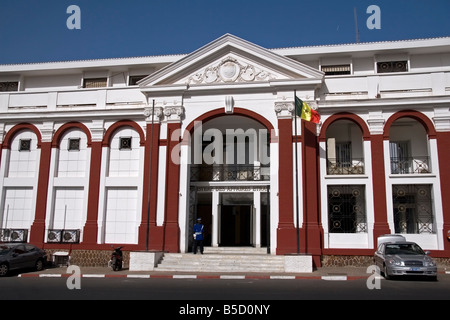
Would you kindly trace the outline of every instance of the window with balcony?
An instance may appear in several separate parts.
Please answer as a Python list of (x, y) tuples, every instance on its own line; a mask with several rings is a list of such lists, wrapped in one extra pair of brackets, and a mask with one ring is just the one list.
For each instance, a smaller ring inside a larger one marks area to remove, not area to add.
[(390, 130), (390, 141), (389, 146), (391, 169), (391, 174), (418, 174), (431, 173), (430, 159), (428, 153), (428, 141), (426, 132), (423, 126), (416, 120), (408, 118), (403, 118), (395, 121)]
[(362, 131), (355, 123), (349, 120), (338, 120), (329, 126), (327, 130), (327, 174), (332, 175), (345, 175), (364, 174), (364, 166), (362, 138)]
[(192, 139), (192, 147), (190, 171), (190, 178), (191, 182), (208, 181), (270, 181), (270, 134), (266, 128), (256, 121), (245, 117), (239, 116), (231, 115), (210, 120), (202, 125), (201, 139)]

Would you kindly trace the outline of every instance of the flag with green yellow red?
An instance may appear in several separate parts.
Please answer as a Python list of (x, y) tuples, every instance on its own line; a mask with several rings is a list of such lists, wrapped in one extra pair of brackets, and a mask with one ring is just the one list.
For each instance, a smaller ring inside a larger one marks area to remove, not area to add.
[(318, 124), (320, 121), (320, 116), (318, 112), (310, 107), (308, 104), (296, 96), (295, 97), (295, 110), (296, 116), (298, 116), (302, 119), (306, 121), (309, 121)]

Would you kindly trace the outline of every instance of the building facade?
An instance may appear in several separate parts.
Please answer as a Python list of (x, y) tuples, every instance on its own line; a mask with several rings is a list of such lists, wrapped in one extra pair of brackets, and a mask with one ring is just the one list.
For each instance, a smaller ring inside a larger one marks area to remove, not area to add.
[[(0, 216), (2, 241), (29, 241), (49, 249), (109, 250), (111, 244), (125, 245), (127, 251), (148, 249), (172, 252), (189, 252), (192, 242), (192, 225), (197, 217), (202, 216), (207, 231), (206, 246), (266, 246), (269, 254), (309, 253), (317, 266), (327, 255), (372, 256), (379, 234), (399, 233), (430, 251), (434, 257), (450, 258), (450, 170), (446, 167), (450, 160), (450, 38), (275, 49), (266, 49), (232, 35), (225, 35), (190, 54), (81, 61), (55, 62), (0, 66)], [(318, 125), (295, 117), (294, 94), (319, 112), (321, 120)]]

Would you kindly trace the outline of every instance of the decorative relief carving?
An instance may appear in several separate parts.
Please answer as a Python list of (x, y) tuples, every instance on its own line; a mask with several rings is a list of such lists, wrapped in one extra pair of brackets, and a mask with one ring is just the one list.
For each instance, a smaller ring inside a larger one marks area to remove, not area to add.
[(293, 116), (294, 106), (294, 102), (275, 102), (275, 108), (274, 108), (277, 115), (277, 117), (291, 117)]
[(187, 83), (190, 84), (203, 84), (220, 83), (243, 82), (261, 81), (275, 79), (275, 76), (266, 71), (249, 64), (243, 65), (235, 59), (231, 57), (227, 57), (218, 64), (214, 66), (210, 66), (198, 73), (188, 78)]
[(154, 110), (154, 115), (153, 112), (153, 108), (151, 107), (146, 107), (144, 110), (144, 116), (146, 117), (146, 121), (151, 122), (152, 120), (152, 113), (153, 115), (153, 121), (156, 123), (158, 123), (163, 115), (163, 108), (161, 107), (155, 107)]
[(226, 96), (225, 99), (225, 113), (230, 114), (232, 114), (234, 111), (234, 100), (232, 96)]
[(180, 106), (167, 106), (169, 107), (165, 107), (163, 112), (165, 117), (167, 121), (181, 121), (182, 118), (184, 114), (184, 107)]

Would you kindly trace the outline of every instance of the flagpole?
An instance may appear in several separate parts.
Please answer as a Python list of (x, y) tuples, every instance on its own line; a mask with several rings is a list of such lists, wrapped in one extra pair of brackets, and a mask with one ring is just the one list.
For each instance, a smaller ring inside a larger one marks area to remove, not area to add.
[(297, 250), (297, 254), (301, 253), (300, 252), (299, 239), (299, 211), (298, 178), (298, 145), (297, 124), (297, 118), (296, 97), (296, 90), (294, 90), (294, 112), (295, 118), (294, 116), (295, 130), (295, 182), (296, 204), (296, 224)]

